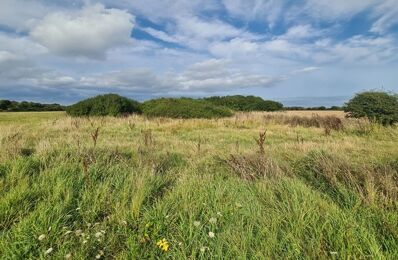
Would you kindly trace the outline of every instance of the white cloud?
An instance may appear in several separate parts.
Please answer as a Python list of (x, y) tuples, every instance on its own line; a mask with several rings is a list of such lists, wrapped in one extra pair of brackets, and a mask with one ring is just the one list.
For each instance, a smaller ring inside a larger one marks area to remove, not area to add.
[(389, 29), (395, 25), (398, 25), (398, 4), (396, 0), (387, 0), (385, 1), (380, 3), (374, 10), (374, 16), (379, 17), (376, 21), (372, 26), (371, 30), (372, 32), (381, 33), (386, 33)]
[(264, 22), (267, 22), (269, 27), (273, 27), (274, 23), (281, 18), (281, 14), (284, 5), (284, 1), (276, 0), (223, 0), (223, 5), (227, 11), (231, 16), (241, 18), (248, 21), (257, 20), (264, 20)]
[(93, 75), (81, 78), (79, 84), (87, 87), (94, 86), (99, 87), (123, 89), (127, 91), (135, 91), (135, 93), (161, 93), (166, 94), (171, 91), (178, 93), (213, 92), (240, 89), (255, 87), (269, 87), (274, 85), (275, 83), (284, 79), (283, 77), (275, 77), (252, 73), (229, 67), (230, 61), (224, 60), (210, 59), (194, 64), (184, 71), (179, 73), (173, 73), (157, 74), (149, 69), (130, 69), (112, 72), (99, 75)]
[(0, 0), (0, 25), (6, 26), (10, 28), (14, 29), (18, 31), (28, 31), (34, 21), (44, 16), (49, 10), (49, 8), (42, 5), (36, 1), (10, 0)]
[(100, 59), (105, 57), (107, 50), (122, 45), (127, 44), (131, 41), (130, 34), (133, 27), (133, 16), (125, 11), (117, 9), (106, 9), (101, 3), (93, 6), (88, 6), (78, 11), (62, 11), (49, 14), (42, 19), (32, 30), (30, 34), (33, 39), (49, 49), (53, 53), (66, 56), (81, 56), (91, 58)]
[(310, 67), (307, 67), (299, 69), (292, 71), (291, 75), (292, 73), (293, 75), (295, 74), (308, 73), (319, 70), (321, 68), (317, 67), (313, 67), (314, 66)]
[(306, 0), (305, 6), (300, 8), (305, 12), (318, 19), (325, 20), (332, 20), (345, 19), (350, 17), (371, 7), (380, 1), (378, 0), (332, 0), (334, 1), (326, 0)]
[(248, 40), (248, 39), (239, 38), (235, 38), (229, 41), (220, 41), (212, 43), (209, 47), (210, 54), (211, 53), (219, 57), (227, 57), (231, 58), (244, 55), (249, 55), (257, 52), (259, 48), (259, 44), (253, 41)]
[(304, 24), (306, 25), (300, 25), (294, 26), (289, 28), (287, 32), (279, 38), (293, 40), (298, 40), (312, 38), (317, 37), (323, 34), (322, 30), (318, 30), (314, 28), (310, 25), (308, 24)]

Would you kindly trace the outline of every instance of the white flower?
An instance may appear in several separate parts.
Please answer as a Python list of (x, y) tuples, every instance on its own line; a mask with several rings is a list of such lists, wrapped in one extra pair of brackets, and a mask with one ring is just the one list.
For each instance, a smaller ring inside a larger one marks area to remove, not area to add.
[(209, 222), (212, 224), (213, 224), (217, 223), (217, 219), (215, 217), (211, 217), (213, 218), (210, 218)]
[(194, 226), (196, 227), (200, 226), (201, 222), (200, 224), (200, 221), (194, 221)]
[(76, 236), (78, 236), (82, 234), (82, 230), (79, 229), (75, 231)]
[(65, 255), (65, 259), (71, 259), (72, 256), (71, 253), (69, 253)]
[(46, 255), (50, 254), (53, 250), (52, 246), (51, 248), (47, 249), (44, 254)]
[(39, 241), (41, 241), (45, 239), (46, 235), (45, 234), (41, 234), (38, 238)]
[(200, 250), (203, 254), (206, 250), (207, 249), (209, 248), (204, 246), (203, 247), (202, 246)]
[(98, 238), (100, 238), (103, 234), (101, 232), (97, 232), (96, 234), (95, 232), (95, 237)]
[(215, 233), (210, 231), (208, 234), (210, 238), (214, 238), (215, 237)]
[(101, 249), (97, 255), (96, 254), (96, 259), (100, 259), (104, 254), (104, 253)]

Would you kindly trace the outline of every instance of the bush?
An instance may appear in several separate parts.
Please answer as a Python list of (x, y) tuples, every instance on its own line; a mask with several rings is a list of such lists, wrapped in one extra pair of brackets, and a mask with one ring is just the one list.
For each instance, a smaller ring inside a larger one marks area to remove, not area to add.
[(345, 112), (348, 112), (347, 117), (351, 117), (358, 118), (366, 117), (371, 121), (380, 123), (384, 125), (391, 125), (398, 122), (398, 100), (397, 96), (391, 95), (387, 93), (383, 92), (365, 92), (358, 94), (347, 103), (345, 108)]
[(275, 111), (282, 110), (283, 106), (281, 103), (269, 100), (264, 100), (260, 97), (235, 95), (236, 96), (226, 96), (222, 97), (216, 96), (203, 99), (215, 105), (220, 106), (224, 106), (236, 111)]
[(161, 99), (150, 100), (143, 103), (142, 106), (143, 113), (147, 116), (152, 117), (158, 117), (181, 118), (218, 118), (231, 116), (232, 114), (230, 110), (226, 108), (217, 106), (203, 100), (197, 100), (189, 98), (159, 98)]
[(101, 95), (81, 101), (73, 105), (66, 108), (67, 113), (72, 116), (121, 116), (127, 114), (137, 113), (141, 113), (140, 104), (136, 101), (114, 94), (107, 94), (105, 95)]

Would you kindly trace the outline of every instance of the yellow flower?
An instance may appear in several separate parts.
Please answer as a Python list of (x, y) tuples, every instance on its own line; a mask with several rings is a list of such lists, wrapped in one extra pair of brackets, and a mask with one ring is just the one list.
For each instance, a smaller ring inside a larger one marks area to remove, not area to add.
[(165, 252), (169, 250), (169, 245), (166, 239), (164, 238), (160, 240), (155, 244), (162, 250), (165, 251)]

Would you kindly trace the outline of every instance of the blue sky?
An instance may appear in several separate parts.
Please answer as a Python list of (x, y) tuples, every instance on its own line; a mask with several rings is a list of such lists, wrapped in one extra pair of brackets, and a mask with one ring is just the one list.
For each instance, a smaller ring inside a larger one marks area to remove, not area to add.
[(355, 93), (365, 90), (376, 89), (398, 92), (398, 0), (236, 0), (151, 0), (139, 1), (117, 0), (90, 1), (32, 0), (1, 0), (0, 5), (0, 99), (27, 100), (68, 104), (86, 97), (102, 93), (116, 93), (140, 100), (162, 96), (199, 96), (241, 94), (279, 100), (288, 105), (340, 105)]

